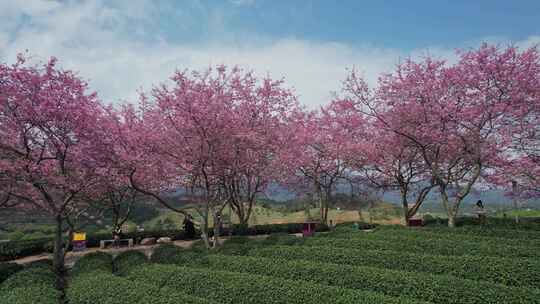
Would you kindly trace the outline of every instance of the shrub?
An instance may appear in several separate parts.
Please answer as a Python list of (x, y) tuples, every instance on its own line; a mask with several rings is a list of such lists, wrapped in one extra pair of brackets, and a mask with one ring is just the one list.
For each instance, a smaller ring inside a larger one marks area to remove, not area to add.
[[(540, 225), (537, 218), (521, 218), (520, 223), (516, 224), (513, 217), (502, 218), (492, 217), (488, 217), (486, 223), (483, 225), (479, 225), (477, 218), (473, 217), (461, 217), (457, 219), (457, 224), (460, 228), (471, 229), (489, 230), (494, 229), (496, 230), (501, 229), (517, 230), (522, 231), (538, 232), (540, 229)], [(432, 225), (435, 223), (432, 221), (427, 221), (426, 225)], [(440, 221), (445, 225), (447, 224), (447, 220), (445, 219)]]
[(0, 284), (12, 275), (19, 271), (23, 269), (23, 266), (20, 265), (15, 263), (0, 263)]
[(176, 266), (154, 264), (140, 268), (130, 274), (127, 278), (140, 282), (145, 282), (173, 289), (180, 289), (194, 296), (203, 297), (223, 303), (240, 304), (255, 303), (259, 304), (290, 303), (387, 303), (425, 303), (404, 298), (390, 297), (373, 292), (347, 289), (333, 286), (325, 286), (306, 282), (282, 279), (258, 275), (219, 271), (206, 269), (187, 268)]
[(175, 304), (179, 303), (186, 304), (204, 304), (219, 303), (213, 301), (202, 298), (187, 295), (183, 293), (179, 293), (177, 289), (161, 288), (158, 296), (146, 294), (139, 303), (144, 304), (148, 303), (157, 304)]
[(16, 273), (12, 275), (2, 283), (1, 288), (3, 290), (15, 289), (16, 288), (32, 286), (41, 285), (47, 286), (53, 288), (55, 281), (55, 275), (52, 270), (47, 268), (41, 267), (32, 267), (21, 270)]
[[(259, 235), (277, 233), (286, 233), (290, 234), (295, 233), (301, 233), (303, 229), (303, 223), (287, 223), (285, 224), (276, 224), (256, 225), (248, 227), (241, 225), (237, 224), (232, 226), (232, 235)], [(316, 227), (316, 231), (328, 231), (328, 226), (319, 223)], [(225, 230), (222, 234), (229, 234), (229, 231)]]
[(202, 251), (190, 251), (184, 250), (177, 246), (170, 244), (165, 244), (157, 247), (154, 251), (151, 257), (151, 261), (156, 263), (163, 264), (175, 264), (179, 265), (202, 264), (206, 264), (207, 258), (207, 253)]
[(113, 259), (111, 255), (105, 252), (97, 251), (85, 255), (78, 260), (74, 265), (71, 271), (71, 275), (75, 276), (95, 271), (102, 271), (106, 273), (112, 273), (113, 269)]
[(152, 253), (150, 259), (152, 262), (159, 263), (166, 263), (171, 259), (178, 255), (182, 254), (184, 250), (178, 246), (171, 244), (163, 244), (158, 246), (157, 246)]
[(489, 242), (457, 241), (441, 239), (431, 239), (415, 238), (404, 236), (387, 235), (389, 236), (366, 233), (364, 234), (357, 234), (359, 237), (350, 237), (346, 234), (345, 236), (333, 238), (318, 237), (306, 240), (304, 244), (319, 246), (340, 247), (373, 250), (390, 250), (421, 253), (426, 252), (431, 254), (446, 255), (466, 255), (522, 258), (520, 257), (540, 258), (540, 252), (539, 248), (532, 246), (510, 246), (496, 242)]
[(41, 267), (45, 268), (52, 269), (53, 263), (54, 262), (50, 259), (42, 259), (34, 261), (33, 261), (24, 265), (28, 268), (31, 267)]
[(524, 239), (506, 238), (502, 236), (492, 236), (472, 233), (468, 234), (462, 233), (455, 233), (449, 229), (445, 230), (421, 229), (408, 229), (404, 227), (396, 227), (390, 226), (388, 227), (382, 227), (371, 233), (340, 233), (332, 234), (332, 236), (340, 238), (347, 237), (352, 238), (367, 237), (394, 240), (420, 240), (439, 241), (446, 242), (450, 241), (455, 242), (462, 242), (487, 243), (492, 244), (495, 246), (500, 246), (504, 245), (509, 246), (529, 246), (540, 248), (540, 239)]
[(98, 303), (102, 304), (125, 303), (137, 303), (146, 292), (156, 294), (156, 289), (134, 282), (129, 281), (111, 274), (95, 272), (76, 277), (71, 283), (67, 291), (67, 298), (70, 304), (85, 303)]
[(114, 260), (114, 272), (118, 275), (125, 275), (133, 269), (142, 265), (148, 262), (148, 258), (143, 252), (135, 250), (128, 250), (130, 251), (125, 251), (116, 256)]
[[(0, 243), (0, 262), (6, 261), (47, 252), (53, 252), (53, 243), (52, 238), (42, 238), (44, 239), (23, 240), (4, 242)], [(238, 225), (234, 225), (231, 231), (232, 235), (251, 235), (281, 233), (298, 233), (302, 232), (302, 224), (298, 223), (291, 223), (287, 224), (279, 224), (259, 225), (248, 227)], [(139, 243), (141, 239), (149, 237), (169, 237), (174, 240), (187, 240), (183, 230), (166, 230), (152, 231), (137, 231), (125, 233), (123, 237), (134, 239), (135, 243)], [(106, 232), (104, 233), (96, 233), (88, 234), (86, 243), (87, 247), (99, 247), (101, 240), (110, 240), (112, 237), (111, 233)], [(317, 231), (328, 231), (327, 225), (318, 225)], [(209, 230), (209, 237), (213, 236), (213, 231)], [(229, 231), (224, 230), (223, 235), (229, 234)]]
[(2, 303), (17, 304), (58, 304), (60, 296), (61, 296), (60, 292), (52, 287), (43, 285), (36, 285), (34, 286), (29, 286), (19, 287), (11, 289), (5, 290), (7, 289), (0, 290), (0, 298), (2, 301)]
[(102, 273), (95, 273), (78, 277), (73, 281), (67, 291), (67, 298), (70, 304), (85, 304), (89, 303), (112, 304), (137, 303), (190, 303), (194, 304), (201, 303), (210, 303), (210, 302), (180, 293), (175, 290), (160, 290), (159, 286), (137, 282), (110, 274)]
[(372, 267), (359, 267), (301, 260), (288, 260), (280, 258), (271, 258), (232, 256), (215, 255), (209, 257), (209, 268), (213, 269), (265, 275), (287, 279), (308, 281), (325, 285), (338, 286), (353, 289), (370, 290), (392, 296), (405, 296), (435, 303), (532, 303), (540, 301), (540, 290), (523, 288), (509, 287), (503, 285), (456, 278), (451, 276), (427, 274), (384, 269)]
[(271, 258), (280, 257), (288, 259), (302, 259), (314, 261), (356, 266), (360, 265), (399, 270), (456, 276), (462, 278), (504, 284), (510, 286), (524, 286), (537, 287), (540, 280), (540, 261), (533, 259), (520, 259), (488, 257), (432, 255), (383, 250), (360, 250), (344, 248), (335, 248), (328, 246), (273, 246), (264, 248), (257, 248), (250, 251), (248, 255)]
[(51, 239), (47, 239), (25, 240), (16, 241), (0, 242), (0, 261), (6, 261), (21, 258), (26, 256), (35, 255), (43, 252), (45, 243)]

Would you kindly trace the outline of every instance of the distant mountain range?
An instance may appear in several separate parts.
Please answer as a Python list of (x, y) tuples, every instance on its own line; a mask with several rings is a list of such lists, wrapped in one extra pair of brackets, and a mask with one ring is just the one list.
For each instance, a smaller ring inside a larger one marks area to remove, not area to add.
[[(486, 207), (492, 206), (493, 207), (502, 208), (506, 207), (511, 208), (513, 205), (511, 198), (507, 197), (503, 191), (497, 190), (475, 190), (466, 197), (463, 203), (466, 206), (475, 204), (478, 200), (482, 200)], [(283, 187), (276, 185), (272, 185), (267, 193), (267, 197), (270, 199), (281, 202), (294, 199), (296, 194)], [(387, 191), (382, 195), (382, 200), (395, 204), (400, 204), (401, 200), (400, 193), (397, 191)], [(430, 205), (435, 204), (440, 204), (440, 196), (436, 190), (429, 194), (426, 200), (426, 204)], [(528, 200), (520, 203), (520, 205), (524, 207), (535, 208), (540, 208), (540, 200)], [(345, 187), (338, 187), (338, 192), (343, 193), (348, 193), (348, 189)]]

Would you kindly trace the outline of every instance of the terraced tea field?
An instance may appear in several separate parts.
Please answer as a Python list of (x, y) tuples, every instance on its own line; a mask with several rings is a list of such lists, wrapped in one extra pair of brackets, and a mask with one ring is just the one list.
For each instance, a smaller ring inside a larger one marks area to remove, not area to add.
[[(536, 231), (523, 231), (507, 229), (411, 229), (383, 227), (370, 232), (354, 231), (346, 228), (304, 239), (286, 235), (274, 235), (264, 240), (252, 240), (245, 238), (232, 238), (219, 251), (208, 253), (198, 246), (190, 250), (184, 250), (172, 245), (164, 245), (155, 250), (150, 259), (139, 252), (128, 252), (113, 258), (105, 253), (89, 254), (77, 262), (71, 272), (66, 297), (70, 304), (89, 303), (258, 303), (266, 304), (283, 303), (540, 303), (540, 234)], [(0, 298), (3, 303), (55, 303), (58, 296), (52, 285), (52, 273), (45, 265), (26, 268), (12, 275), (0, 285)]]

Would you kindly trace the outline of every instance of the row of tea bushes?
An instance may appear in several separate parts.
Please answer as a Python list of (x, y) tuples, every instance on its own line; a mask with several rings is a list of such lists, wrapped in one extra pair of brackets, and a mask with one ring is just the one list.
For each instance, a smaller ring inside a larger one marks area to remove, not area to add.
[(323, 237), (311, 238), (303, 243), (308, 245), (352, 248), (368, 250), (390, 250), (421, 253), (426, 252), (433, 254), (458, 256), (462, 255), (523, 258), (540, 258), (540, 251), (537, 247), (527, 246), (510, 246), (496, 242), (484, 241), (486, 242), (458, 241), (439, 239), (435, 240), (403, 237), (399, 242), (393, 235), (387, 238), (383, 235), (378, 235), (370, 236), (366, 233), (357, 237), (342, 238), (330, 237)]
[(71, 270), (71, 276), (75, 277), (89, 273), (97, 272), (108, 273), (114, 273), (118, 275), (127, 275), (131, 270), (141, 266), (148, 262), (148, 259), (144, 253), (136, 250), (129, 250), (121, 253), (114, 258), (108, 253), (99, 251), (90, 253), (83, 256), (76, 262)]
[[(198, 262), (199, 266), (215, 270), (248, 273), (301, 281), (307, 281), (319, 284), (372, 291), (381, 293), (391, 296), (403, 296), (441, 304), (466, 303), (540, 303), (540, 289), (510, 287), (499, 284), (462, 279), (445, 275), (438, 275), (383, 269), (372, 267), (363, 267), (302, 260), (289, 260), (282, 258), (270, 258), (243, 256), (207, 255), (205, 259)], [(185, 263), (190, 266), (194, 263)]]
[(16, 241), (0, 242), (0, 262), (12, 260), (28, 256), (39, 254), (46, 251), (46, 244), (52, 240), (48, 238), (44, 238), (42, 239), (24, 240)]
[[(426, 230), (435, 233), (445, 234), (466, 235), (470, 235), (490, 237), (494, 237), (514, 239), (527, 240), (540, 240), (540, 230), (533, 230), (513, 229), (497, 227), (468, 226), (457, 227), (452, 229), (444, 226), (427, 226), (421, 229)], [(397, 227), (384, 227), (384, 229), (394, 229)]]
[(358, 238), (379, 239), (401, 241), (440, 242), (446, 243), (451, 242), (455, 243), (459, 242), (491, 244), (495, 246), (525, 246), (540, 249), (540, 239), (522, 239), (508, 238), (496, 236), (487, 236), (472, 234), (446, 233), (442, 232), (436, 232), (431, 229), (420, 229), (394, 228), (384, 228), (380, 227), (369, 233), (361, 233), (357, 231), (353, 231), (349, 230), (344, 232), (338, 231), (330, 233), (318, 234), (317, 237), (351, 238), (352, 239)]
[(133, 270), (126, 278), (137, 282), (153, 284), (157, 286), (161, 286), (175, 290), (181, 290), (186, 293), (197, 297), (206, 298), (226, 304), (239, 304), (310, 303), (328, 303), (345, 304), (362, 303), (366, 304), (375, 303), (379, 304), (392, 303), (398, 304), (415, 303), (427, 303), (400, 297), (390, 297), (382, 294), (369, 291), (355, 290), (339, 287), (316, 284), (307, 282), (273, 277), (242, 273), (221, 271), (212, 269), (183, 267), (179, 266), (153, 264)]
[[(0, 262), (4, 261), (8, 261), (28, 256), (35, 255), (45, 252), (52, 252), (52, 238), (41, 238), (43, 239), (0, 242)], [(233, 225), (231, 231), (223, 231), (223, 235), (261, 235), (277, 233), (298, 233), (302, 232), (303, 224), (297, 223), (288, 223), (284, 224), (272, 224), (248, 226), (242, 225)], [(132, 238), (137, 242), (144, 238), (153, 237), (169, 237), (173, 240), (186, 240), (188, 239), (183, 230), (156, 230), (154, 231), (140, 231), (125, 233), (123, 238)], [(112, 237), (110, 233), (87, 234), (87, 247), (98, 247), (101, 240), (108, 240)], [(324, 225), (317, 225), (317, 231), (328, 231), (328, 226)], [(214, 231), (209, 231), (209, 236), (212, 237)]]
[(370, 250), (341, 248), (328, 245), (326, 246), (276, 246), (250, 249), (246, 252), (250, 255), (260, 257), (295, 259), (303, 259), (314, 261), (357, 266), (370, 266), (380, 268), (447, 275), (479, 281), (485, 281), (512, 286), (524, 286), (537, 287), (540, 280), (540, 259), (519, 259), (477, 256), (450, 256), (410, 253), (386, 250)]
[(214, 302), (199, 298), (187, 295), (176, 290), (166, 290), (154, 285), (136, 282), (108, 273), (101, 271), (97, 271), (78, 275), (72, 280), (67, 291), (67, 298), (70, 304), (86, 304), (90, 303), (109, 304), (131, 303), (144, 304), (151, 303), (156, 304), (175, 303), (198, 304), (209, 304)]
[(55, 275), (50, 267), (39, 265), (21, 270), (13, 274), (0, 285), (0, 297), (2, 303), (17, 304), (57, 304), (61, 295), (59, 291), (55, 289), (54, 285), (55, 281)]
[(511, 229), (476, 226), (463, 226), (450, 229), (447, 227), (432, 226), (414, 227), (406, 227), (399, 225), (382, 225), (377, 227), (379, 231), (398, 231), (401, 233), (420, 233), (418, 234), (426, 233), (449, 237), (455, 236), (456, 237), (464, 236), (480, 238), (493, 238), (520, 241), (518, 240), (529, 241), (540, 241), (540, 230), (527, 230)]

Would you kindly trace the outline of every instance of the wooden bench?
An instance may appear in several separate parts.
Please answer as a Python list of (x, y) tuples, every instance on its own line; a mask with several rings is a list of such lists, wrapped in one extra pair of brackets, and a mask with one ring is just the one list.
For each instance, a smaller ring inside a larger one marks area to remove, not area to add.
[[(115, 242), (115, 240), (101, 240), (100, 243), (100, 249), (104, 249), (109, 244), (114, 244)], [(122, 239), (118, 240), (118, 242), (120, 246), (122, 242), (126, 242), (128, 243), (128, 247), (133, 247), (133, 239)]]

